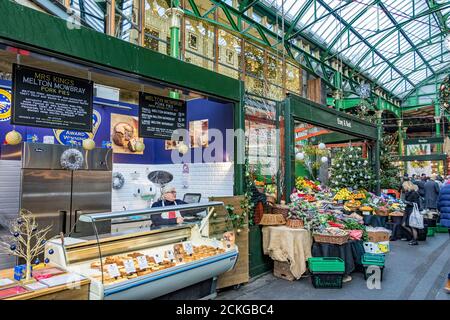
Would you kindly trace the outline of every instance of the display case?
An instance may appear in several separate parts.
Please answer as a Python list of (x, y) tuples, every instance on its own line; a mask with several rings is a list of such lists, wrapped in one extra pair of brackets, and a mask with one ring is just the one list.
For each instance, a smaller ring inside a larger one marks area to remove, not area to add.
[[(216, 206), (223, 206), (223, 202), (208, 202), (147, 209), (82, 215), (69, 236), (51, 240), (46, 243), (45, 255), (49, 262), (57, 265), (67, 270), (88, 277), (91, 281), (89, 299), (121, 300), (126, 299), (152, 299), (218, 276), (234, 267), (238, 254), (238, 247), (233, 243), (207, 237), (207, 221)], [(151, 216), (157, 214), (179, 214), (185, 217), (184, 223), (155, 227), (150, 226)], [(109, 221), (112, 226), (121, 224), (120, 228), (113, 228), (111, 234), (101, 234), (97, 232), (97, 225)], [(188, 219), (189, 215), (195, 219)]]

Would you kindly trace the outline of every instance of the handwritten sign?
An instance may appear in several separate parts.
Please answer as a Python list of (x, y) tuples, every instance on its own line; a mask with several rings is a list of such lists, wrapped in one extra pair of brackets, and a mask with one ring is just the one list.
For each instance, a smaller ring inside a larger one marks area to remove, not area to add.
[(167, 259), (172, 260), (176, 259), (175, 258), (173, 250), (168, 250), (167, 249), (166, 254)]
[(157, 253), (153, 255), (153, 257), (156, 263), (158, 263), (158, 264), (163, 262), (163, 259), (161, 255)]
[(191, 255), (192, 253), (193, 255), (193, 247), (191, 242), (184, 242), (183, 245), (184, 249), (186, 252), (186, 253)]

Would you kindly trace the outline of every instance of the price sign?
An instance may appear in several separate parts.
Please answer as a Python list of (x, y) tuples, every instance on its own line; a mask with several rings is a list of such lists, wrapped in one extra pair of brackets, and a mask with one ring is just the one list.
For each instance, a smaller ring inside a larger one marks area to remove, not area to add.
[(107, 271), (109, 275), (111, 278), (115, 278), (120, 276), (120, 273), (117, 264), (113, 263), (114, 264), (108, 264), (107, 267)]
[(192, 253), (193, 255), (193, 247), (191, 242), (185, 242), (184, 244), (183, 242), (184, 251), (185, 249), (186, 253), (191, 255)]
[(145, 270), (148, 266), (148, 262), (146, 258), (146, 256), (138, 256), (137, 259), (140, 271), (141, 270)]
[(173, 250), (167, 250), (166, 253), (166, 257), (170, 260), (174, 260), (175, 258)]
[(135, 273), (136, 271), (133, 260), (131, 259), (127, 260), (125, 260), (124, 263), (125, 270), (127, 273), (128, 274)]
[(161, 255), (157, 253), (158, 254), (154, 254), (153, 257), (154, 258), (156, 263), (158, 263), (158, 264), (163, 262), (163, 259)]

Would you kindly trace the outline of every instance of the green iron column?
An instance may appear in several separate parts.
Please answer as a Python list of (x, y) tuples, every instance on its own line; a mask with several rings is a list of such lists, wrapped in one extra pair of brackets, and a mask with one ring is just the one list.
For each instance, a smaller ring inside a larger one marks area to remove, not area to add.
[[(434, 116), (435, 121), (435, 125), (436, 137), (440, 137), (441, 135), (441, 127), (440, 122), (441, 118), (440, 109), (439, 103), (435, 103), (434, 107), (435, 111), (435, 118)], [(439, 145), (438, 143), (437, 148), (438, 153), (441, 153), (442, 149), (441, 147), (442, 147), (440, 143)]]
[(333, 97), (335, 100), (335, 107), (337, 111), (342, 110), (343, 104), (342, 79), (342, 74), (340, 71), (336, 71), (333, 78), (333, 83), (337, 89), (333, 91)]
[(397, 120), (398, 130), (398, 154), (399, 156), (403, 156), (403, 147), (404, 149), (403, 133), (402, 126), (403, 120)]
[[(166, 10), (166, 14), (170, 19), (170, 56), (175, 57), (173, 58), (180, 59), (180, 44), (179, 46), (180, 37), (181, 19), (184, 13), (184, 11), (179, 7), (180, 3), (179, 0), (172, 0), (172, 7)], [(179, 99), (180, 95), (178, 92), (172, 91), (171, 90), (170, 95), (171, 98)]]
[(377, 139), (375, 144), (373, 161), (376, 163), (374, 163), (375, 183), (376, 181), (375, 188), (375, 193), (379, 196), (381, 192), (380, 183), (380, 142), (382, 138), (382, 123), (381, 118), (383, 111), (384, 110), (378, 110), (376, 111), (377, 121)]

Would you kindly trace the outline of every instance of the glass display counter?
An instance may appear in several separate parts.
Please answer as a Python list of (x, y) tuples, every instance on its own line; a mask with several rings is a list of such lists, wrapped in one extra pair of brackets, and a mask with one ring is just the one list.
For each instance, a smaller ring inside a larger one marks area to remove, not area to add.
[[(72, 272), (78, 273), (91, 279), (89, 299), (121, 300), (126, 299), (152, 299), (218, 276), (234, 267), (238, 254), (238, 248), (232, 243), (209, 238), (207, 234), (207, 221), (215, 206), (223, 206), (222, 201), (137, 210), (81, 215), (69, 236), (47, 241), (45, 255), (49, 262)], [(188, 220), (180, 224), (160, 226), (153, 228), (150, 223), (152, 215), (170, 212), (193, 213), (200, 218)], [(114, 227), (121, 224), (121, 228)], [(108, 234), (105, 230), (112, 230)]]

